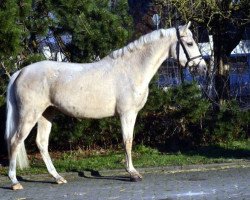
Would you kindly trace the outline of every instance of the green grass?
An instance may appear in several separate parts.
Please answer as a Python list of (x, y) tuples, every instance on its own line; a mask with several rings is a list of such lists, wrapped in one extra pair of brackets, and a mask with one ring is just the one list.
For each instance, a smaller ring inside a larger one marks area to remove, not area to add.
[[(133, 159), (135, 167), (139, 168), (142, 167), (150, 167), (171, 166), (199, 164), (204, 164), (219, 163), (232, 162), (238, 159), (250, 159), (250, 140), (246, 141), (239, 141), (224, 145), (202, 147), (194, 151), (171, 153), (164, 153), (157, 150), (142, 145), (136, 146), (133, 152)], [(86, 153), (85, 151), (75, 151), (53, 154), (57, 156), (53, 160), (54, 165), (59, 172), (79, 172), (85, 170), (97, 170), (95, 171), (110, 169), (123, 169), (125, 165), (125, 156), (123, 150), (117, 151), (94, 151)], [(41, 159), (31, 159), (31, 168), (27, 170), (18, 171), (18, 175), (30, 174), (47, 173), (44, 163)], [(0, 175), (6, 175), (7, 169), (6, 167), (0, 167)]]

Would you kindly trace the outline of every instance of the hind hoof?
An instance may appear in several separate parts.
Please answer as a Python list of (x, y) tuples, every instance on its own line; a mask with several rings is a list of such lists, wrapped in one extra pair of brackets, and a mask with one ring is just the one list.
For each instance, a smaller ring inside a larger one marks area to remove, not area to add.
[(59, 177), (61, 178), (56, 179), (56, 183), (59, 184), (66, 184), (67, 182), (63, 177)]
[(11, 186), (12, 190), (22, 190), (23, 188), (23, 186), (19, 183), (15, 183), (17, 184), (14, 184)]

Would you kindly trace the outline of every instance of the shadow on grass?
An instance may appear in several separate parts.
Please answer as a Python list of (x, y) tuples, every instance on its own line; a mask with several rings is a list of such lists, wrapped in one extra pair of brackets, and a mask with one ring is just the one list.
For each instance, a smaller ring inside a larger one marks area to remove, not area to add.
[(212, 158), (217, 159), (215, 158), (233, 159), (240, 159), (249, 160), (250, 162), (250, 150), (246, 149), (238, 148), (233, 149), (231, 148), (223, 147), (216, 145), (211, 145), (213, 146), (200, 147), (194, 150), (188, 151), (183, 151), (182, 154), (190, 156), (194, 156), (198, 155), (203, 156), (208, 158)]

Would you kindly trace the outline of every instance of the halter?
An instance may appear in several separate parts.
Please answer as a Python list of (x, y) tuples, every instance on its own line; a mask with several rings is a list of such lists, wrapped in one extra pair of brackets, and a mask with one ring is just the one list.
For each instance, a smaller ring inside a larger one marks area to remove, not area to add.
[(201, 54), (197, 56), (189, 58), (191, 57), (189, 55), (186, 48), (181, 39), (180, 33), (178, 28), (176, 28), (176, 32), (178, 41), (177, 50), (177, 59), (180, 65), (179, 55), (180, 53), (180, 48), (179, 44), (181, 45), (184, 52), (186, 56), (187, 60), (186, 65), (185, 63), (185, 68), (187, 67), (189, 62), (193, 60), (198, 58), (202, 58), (202, 55)]

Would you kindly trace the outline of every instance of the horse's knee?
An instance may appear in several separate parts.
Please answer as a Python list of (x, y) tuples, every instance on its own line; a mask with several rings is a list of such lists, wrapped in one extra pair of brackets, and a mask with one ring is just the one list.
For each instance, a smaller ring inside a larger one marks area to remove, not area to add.
[(128, 138), (130, 139), (126, 139), (125, 138), (124, 143), (126, 150), (128, 150), (132, 149), (132, 147), (133, 139), (132, 139)]

